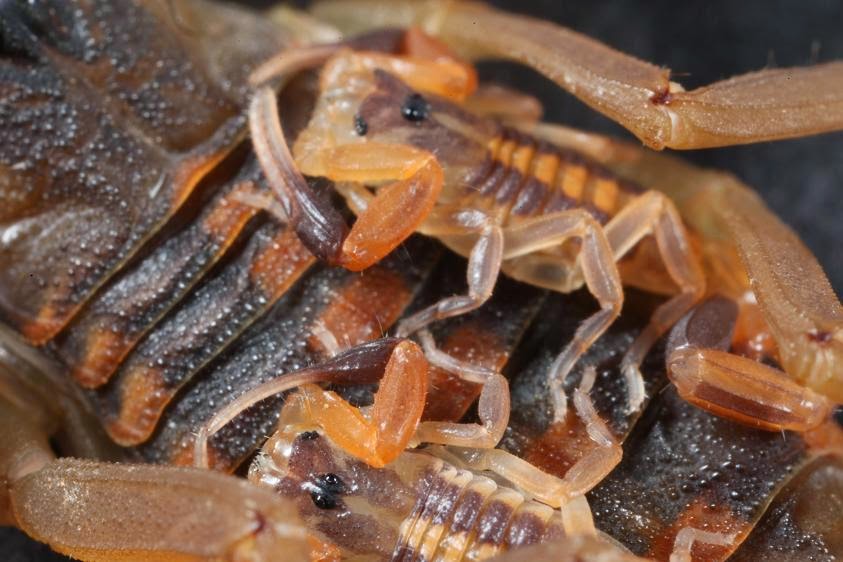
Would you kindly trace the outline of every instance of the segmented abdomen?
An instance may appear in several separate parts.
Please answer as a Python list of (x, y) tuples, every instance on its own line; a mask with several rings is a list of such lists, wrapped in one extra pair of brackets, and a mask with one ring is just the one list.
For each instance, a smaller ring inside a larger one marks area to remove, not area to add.
[(502, 128), (500, 134), (491, 140), (488, 145), (491, 164), (473, 189), (475, 202), (485, 207), (494, 206), (500, 211), (507, 211), (508, 220), (551, 213), (580, 207), (591, 213), (598, 222), (605, 224), (632, 199), (645, 191), (642, 187), (621, 178), (608, 169), (576, 152), (558, 147), (511, 128)]
[(492, 480), (438, 460), (434, 469), (424, 481), (414, 510), (402, 524), (399, 540), (391, 560), (397, 562), (426, 561), (447, 562), (485, 560), (507, 549), (542, 542), (564, 536), (560, 512), (545, 505), (528, 500), (519, 492), (499, 485)]

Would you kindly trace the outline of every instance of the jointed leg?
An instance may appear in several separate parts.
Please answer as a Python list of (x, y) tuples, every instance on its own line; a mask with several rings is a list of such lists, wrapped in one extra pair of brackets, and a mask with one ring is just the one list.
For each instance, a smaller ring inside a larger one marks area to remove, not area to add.
[(623, 291), (612, 251), (600, 225), (584, 210), (569, 210), (533, 219), (506, 228), (504, 260), (512, 260), (506, 271), (516, 278), (563, 291), (569, 290), (572, 284), (571, 276), (579, 274), (577, 270), (572, 273), (567, 265), (550, 260), (535, 252), (557, 246), (569, 238), (578, 237), (583, 241), (578, 266), (587, 286), (600, 305), (601, 310), (582, 322), (571, 341), (555, 360), (548, 374), (549, 387), (554, 406), (554, 419), (559, 422), (564, 421), (567, 410), (567, 402), (563, 387), (565, 379), (576, 362), (619, 315), (623, 300)]
[(507, 380), (501, 374), (494, 374), (488, 378), (483, 386), (479, 397), (478, 412), (481, 424), (426, 421), (420, 423), (416, 432), (415, 439), (419, 442), (435, 443), (463, 447), (490, 449), (496, 446), (502, 437), (508, 424), (510, 409), (510, 397)]
[(691, 551), (695, 542), (727, 547), (731, 545), (736, 538), (736, 534), (729, 534), (706, 531), (689, 527), (684, 527), (677, 535), (674, 543), (674, 547), (669, 559), (670, 562), (692, 562)]
[(490, 217), (479, 211), (467, 210), (456, 214), (453, 218), (455, 229), (460, 229), (469, 234), (474, 231), (479, 233), (479, 237), (469, 255), (467, 271), (468, 295), (445, 298), (401, 321), (397, 328), (397, 336), (402, 337), (414, 333), (435, 321), (461, 315), (478, 308), (491, 297), (500, 270), (503, 251), (503, 234), (501, 229)]
[(638, 411), (645, 397), (644, 386), (639, 366), (655, 341), (702, 297), (705, 282), (702, 272), (693, 255), (681, 219), (672, 202), (661, 193), (651, 191), (642, 195), (624, 208), (604, 229), (617, 261), (649, 233), (655, 236), (660, 255), (671, 277), (679, 287), (680, 293), (658, 307), (644, 331), (637, 337), (622, 360), (622, 369), (628, 385), (628, 407), (630, 412)]
[(504, 477), (538, 500), (550, 506), (562, 509), (566, 530), (572, 534), (581, 533), (594, 533), (593, 521), (584, 494), (595, 486), (621, 461), (622, 449), (597, 413), (588, 395), (594, 382), (595, 372), (593, 368), (588, 369), (574, 395), (574, 404), (578, 414), (585, 424), (590, 437), (598, 446), (583, 457), (570, 469), (563, 479), (547, 474), (521, 458), (499, 449), (485, 450), (451, 450), (462, 463), (475, 470), (490, 470)]

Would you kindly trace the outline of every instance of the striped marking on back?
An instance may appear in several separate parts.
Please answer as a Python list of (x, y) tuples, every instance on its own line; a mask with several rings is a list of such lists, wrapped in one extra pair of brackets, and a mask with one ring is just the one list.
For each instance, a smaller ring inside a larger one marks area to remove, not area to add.
[(562, 524), (559, 512), (543, 504), (528, 500), (518, 491), (500, 486), (489, 478), (456, 468), (441, 461), (437, 461), (435, 471), (422, 479), (415, 508), (401, 526), (398, 542), (392, 556), (393, 561), (457, 562), (463, 560), (485, 560), (511, 548), (532, 544), (559, 536)]
[(476, 192), (482, 197), (469, 203), (482, 208), (496, 207), (498, 211), (509, 211), (511, 215), (524, 216), (536, 216), (574, 208), (582, 208), (590, 213), (603, 225), (630, 201), (645, 190), (630, 182), (623, 180), (606, 168), (573, 151), (561, 149), (511, 129), (504, 129), (502, 134), (491, 139), (487, 146), (492, 164), (489, 172), (479, 184)]

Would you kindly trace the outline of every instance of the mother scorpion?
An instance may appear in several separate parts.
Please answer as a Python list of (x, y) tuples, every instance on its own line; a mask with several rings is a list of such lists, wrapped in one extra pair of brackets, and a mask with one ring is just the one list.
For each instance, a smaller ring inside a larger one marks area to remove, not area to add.
[[(282, 414), (280, 429), (252, 468), (255, 481), (277, 481), (292, 452), (315, 440), (310, 426), (326, 433), (339, 448), (377, 469), (419, 453), (402, 453), (412, 441), (489, 450), (437, 450), (439, 456), (472, 469), (496, 471), (542, 502), (562, 509), (564, 535), (595, 534), (584, 494), (620, 461), (620, 448), (587, 397), (594, 376), (584, 377), (573, 401), (597, 448), (560, 482), (517, 458), (495, 449), (510, 415), (507, 382), (499, 373), (438, 351), (426, 326), (479, 308), (491, 297), (499, 272), (538, 286), (567, 293), (585, 283), (602, 308), (583, 323), (547, 373), (556, 423), (564, 423), (568, 413), (562, 383), (576, 362), (619, 315), (623, 299), (621, 280), (663, 292), (680, 291), (661, 306), (623, 358), (630, 413), (639, 409), (646, 396), (638, 367), (653, 343), (701, 300), (708, 286), (742, 298), (749, 287), (719, 276), (717, 265), (740, 255), (788, 372), (831, 398), (802, 387), (756, 361), (705, 347), (718, 340), (683, 335), (693, 315), (677, 327), (668, 370), (684, 397), (715, 412), (768, 429), (810, 431), (825, 423), (839, 393), (832, 370), (840, 355), (839, 303), (825, 282), (806, 294), (769, 266), (772, 258), (787, 256), (825, 280), (815, 261), (789, 232), (736, 182), (604, 139), (537, 123), (511, 106), (515, 98), (530, 112), (530, 103), (510, 93), (491, 90), (475, 95), (475, 73), (433, 36), (459, 48), (502, 55), (494, 41), (465, 32), (465, 18), (483, 22), (489, 31), (503, 26), (523, 40), (524, 50), (505, 55), (532, 64), (589, 104), (631, 128), (647, 145), (689, 148), (797, 136), (841, 127), (836, 87), (842, 79), (839, 62), (796, 71), (765, 71), (686, 93), (662, 71), (565, 30), (468, 4), (428, 2), (381, 10), (364, 2), (325, 3), (315, 9), (320, 16), (354, 26), (353, 13), (375, 14), (363, 24), (419, 25), (404, 35), (402, 55), (351, 50), (340, 44), (284, 52), (251, 74), (256, 90), (248, 112), (252, 143), (274, 197), (241, 193), (239, 201), (267, 210), (292, 227), (314, 257), (357, 271), (379, 262), (415, 231), (434, 236), (468, 259), (468, 295), (447, 298), (401, 321), (396, 332), (400, 338), (417, 333), (425, 352), (408, 340), (387, 340), (343, 352), (330, 330), (317, 334), (335, 359), (263, 385), (233, 401), (199, 432), (194, 462), (206, 465), (206, 439), (248, 406), (290, 388), (305, 385)], [(261, 531), (272, 519), (273, 531), (218, 545), (233, 557), (270, 553), (277, 539), (302, 542), (303, 534), (271, 498), (211, 474), (54, 461), (37, 428), (24, 426), (12, 442), (8, 474), (16, 515), (34, 528), (45, 512), (24, 508), (27, 498), (56, 483), (98, 482), (105, 492), (95, 505), (123, 489), (161, 477), (202, 504), (202, 481), (260, 505)], [(483, 386), (478, 411), (481, 424), (420, 421), (427, 389), (428, 362)], [(273, 90), (262, 83), (322, 64), (320, 95), (310, 122), (288, 150)], [(684, 203), (695, 197), (710, 204), (714, 223), (728, 226), (736, 242), (704, 245), (700, 265), (681, 217), (693, 216)], [(380, 388), (367, 415), (312, 383), (368, 382), (382, 377)], [(396, 557), (434, 554), (448, 539), (441, 530), (409, 527)], [(358, 218), (349, 230), (342, 216), (317, 195), (302, 175), (329, 177)], [(654, 281), (632, 257), (621, 274), (616, 264), (651, 234), (649, 254), (661, 256), (667, 274)], [(677, 541), (677, 559), (688, 559), (694, 540), (725, 545), (734, 538), (689, 528)], [(87, 559), (101, 559), (101, 551), (70, 546), (71, 529), (55, 530), (54, 546)], [(329, 477), (311, 496), (317, 507), (344, 489), (345, 483)], [(612, 173), (617, 167), (630, 177), (668, 192), (646, 191)], [(550, 48), (566, 54), (552, 63), (537, 55)], [(245, 524), (234, 511), (228, 521), (235, 535)], [(790, 120), (764, 119), (788, 107)], [(806, 350), (819, 349), (818, 360), (803, 363)], [(651, 178), (656, 167), (677, 184)], [(797, 320), (787, 316), (794, 304), (806, 312)], [(816, 111), (819, 101), (837, 111)], [(444, 559), (466, 553), (464, 544)], [(158, 496), (147, 491), (148, 510)], [(747, 110), (745, 87), (755, 103)], [(151, 549), (166, 555), (170, 544)], [(489, 487), (481, 479), (466, 485)], [(495, 550), (470, 555), (486, 558)]]

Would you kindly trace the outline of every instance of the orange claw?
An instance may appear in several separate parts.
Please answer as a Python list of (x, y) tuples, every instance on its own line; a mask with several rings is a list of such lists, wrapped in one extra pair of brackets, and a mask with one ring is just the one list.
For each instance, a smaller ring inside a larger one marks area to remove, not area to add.
[(668, 372), (680, 395), (689, 402), (711, 412), (744, 424), (772, 431), (790, 430), (803, 432), (821, 425), (831, 414), (831, 403), (822, 396), (794, 382), (785, 374), (753, 360), (718, 350), (687, 348), (673, 352), (668, 362)]
[(370, 143), (345, 145), (316, 153), (302, 171), (308, 175), (323, 175), (335, 181), (377, 182), (392, 179), (399, 180), (378, 189), (376, 194), (354, 224), (344, 241), (337, 263), (353, 271), (360, 271), (378, 262), (414, 232), (428, 216), (436, 203), (443, 186), (443, 171), (433, 155), (410, 146), (368, 142)]
[(350, 454), (375, 467), (382, 467), (394, 460), (406, 448), (418, 425), (423, 411), (427, 389), (428, 363), (418, 345), (410, 341), (403, 341), (394, 348), (387, 364), (368, 419), (355, 407), (346, 402), (334, 392), (324, 391), (318, 386), (310, 384), (301, 386), (300, 395), (309, 417), (318, 425), (333, 442)]

